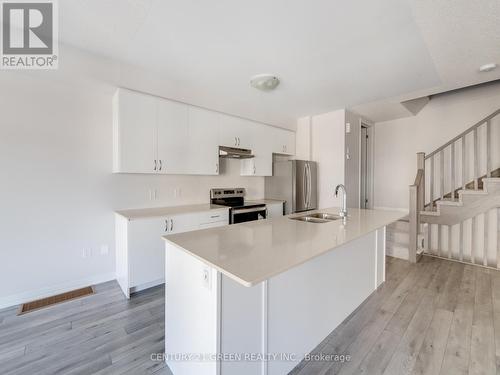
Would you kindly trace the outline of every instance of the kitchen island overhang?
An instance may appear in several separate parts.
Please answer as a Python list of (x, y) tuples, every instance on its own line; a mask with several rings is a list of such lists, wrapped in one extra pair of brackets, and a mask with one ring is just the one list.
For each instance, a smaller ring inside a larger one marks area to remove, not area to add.
[[(385, 280), (385, 226), (405, 216), (402, 212), (352, 209), (345, 225), (339, 220), (326, 223), (311, 223), (292, 220), (286, 217), (209, 229), (166, 237), (166, 345), (167, 361), (174, 374), (210, 374), (227, 373), (250, 374), (286, 374), (312, 350), (375, 290)], [(320, 212), (337, 213), (339, 209), (331, 208)]]

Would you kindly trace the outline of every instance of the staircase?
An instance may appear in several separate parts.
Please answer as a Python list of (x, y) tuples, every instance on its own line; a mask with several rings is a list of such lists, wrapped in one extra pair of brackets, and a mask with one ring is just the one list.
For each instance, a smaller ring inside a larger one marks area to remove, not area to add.
[(387, 226), (386, 233), (386, 251), (387, 255), (403, 259), (409, 259), (409, 223), (408, 219), (401, 219)]
[[(500, 269), (500, 151), (500, 110), (497, 110), (428, 155), (417, 153), (417, 172), (414, 184), (410, 186), (410, 213), (408, 219), (408, 259), (416, 262), (421, 254), (425, 254)], [(391, 236), (402, 238), (401, 234), (397, 234), (396, 228), (389, 228), (387, 242), (392, 245)], [(400, 249), (395, 246), (395, 253)]]

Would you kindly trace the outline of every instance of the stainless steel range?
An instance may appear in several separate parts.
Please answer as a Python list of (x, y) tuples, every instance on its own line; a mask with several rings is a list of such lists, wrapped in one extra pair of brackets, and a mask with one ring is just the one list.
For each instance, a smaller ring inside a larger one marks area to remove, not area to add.
[(267, 209), (265, 204), (246, 202), (244, 198), (246, 192), (244, 188), (221, 188), (219, 189), (211, 189), (210, 193), (211, 203), (216, 205), (229, 206), (230, 210), (229, 214), (230, 220), (230, 224), (240, 223), (249, 221), (267, 219)]

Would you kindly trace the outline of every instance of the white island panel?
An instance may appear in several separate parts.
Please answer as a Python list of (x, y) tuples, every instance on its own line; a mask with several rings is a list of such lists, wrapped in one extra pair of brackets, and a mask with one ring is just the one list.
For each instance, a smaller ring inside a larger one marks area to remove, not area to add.
[[(166, 245), (167, 258), (166, 309), (166, 354), (203, 353), (210, 357), (231, 359), (224, 361), (213, 360), (201, 363), (192, 360), (182, 361), (175, 360), (168, 363), (174, 375), (191, 374), (248, 374), (275, 375), (288, 373), (376, 289), (383, 282), (385, 252), (384, 227), (369, 232), (332, 250), (257, 284), (252, 287), (246, 287), (169, 241)], [(218, 245), (220, 238), (218, 231), (210, 231), (203, 235), (208, 248)], [(270, 361), (248, 360), (245, 356), (263, 355), (279, 356)], [(202, 276), (207, 273), (211, 276), (208, 285)], [(281, 354), (288, 356), (287, 360), (278, 359)], [(341, 229), (335, 236), (344, 237)]]
[(276, 360), (268, 362), (268, 374), (287, 374), (303, 359), (304, 355), (310, 352), (375, 290), (377, 273), (376, 256), (377, 252), (376, 243), (377, 232), (372, 232), (339, 248), (269, 280), (268, 285), (268, 352), (272, 354), (288, 353), (293, 355), (297, 360)]

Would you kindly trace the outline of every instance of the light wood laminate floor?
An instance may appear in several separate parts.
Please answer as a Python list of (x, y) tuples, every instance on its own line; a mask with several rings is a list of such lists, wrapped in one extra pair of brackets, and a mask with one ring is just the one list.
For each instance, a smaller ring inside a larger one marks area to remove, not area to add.
[[(314, 354), (327, 354), (351, 355), (349, 362), (319, 361), (303, 362), (292, 371), (292, 375), (399, 374), (496, 374), (500, 353), (500, 272), (424, 256), (422, 261), (415, 265), (393, 258), (387, 259), (387, 281), (314, 350)], [(130, 301), (125, 300), (115, 281), (96, 286), (96, 294), (17, 317), (15, 309), (0, 310), (0, 374), (153, 374), (160, 375), (171, 374), (162, 362), (153, 362), (150, 358), (151, 353), (161, 353), (164, 346), (164, 288), (159, 287), (134, 295)]]
[(419, 263), (413, 264), (394, 258), (387, 257), (387, 281), (372, 295), (312, 352), (318, 354), (343, 354), (351, 357), (349, 362), (318, 361), (302, 362), (290, 373), (294, 375), (329, 375), (366, 374), (370, 375), (435, 374), (449, 375), (472, 374), (500, 374), (500, 317), (500, 272), (478, 267), (425, 256)]
[(128, 302), (125, 298), (115, 281), (95, 286), (96, 294), (18, 316), (16, 308), (0, 310), (0, 375), (7, 375), (100, 374), (151, 374), (160, 375), (171, 374), (163, 362), (155, 362), (150, 359), (152, 353), (162, 353), (164, 349), (164, 287), (157, 287), (135, 294)]

